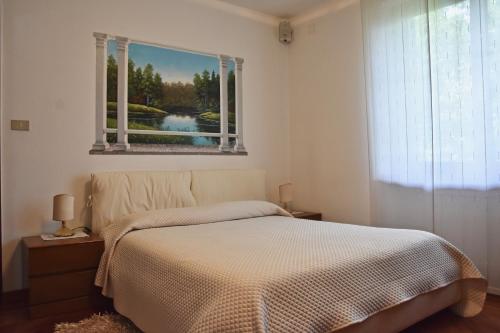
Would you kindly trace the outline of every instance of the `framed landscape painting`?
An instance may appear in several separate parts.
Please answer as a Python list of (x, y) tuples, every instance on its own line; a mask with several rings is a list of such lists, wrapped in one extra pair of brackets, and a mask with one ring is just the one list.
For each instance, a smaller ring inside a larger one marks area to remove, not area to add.
[[(128, 129), (166, 131), (220, 133), (220, 86), (219, 63), (218, 57), (186, 51), (137, 43), (130, 43), (128, 51)], [(112, 39), (108, 41), (107, 76), (107, 128), (113, 129), (117, 127), (117, 84), (118, 74), (116, 41)], [(218, 145), (220, 140), (218, 137), (171, 135), (146, 135), (130, 134), (128, 139), (131, 144), (176, 144), (201, 146)], [(228, 103), (229, 133), (235, 134), (235, 84), (234, 63), (230, 62), (228, 68)], [(116, 143), (116, 133), (107, 133), (108, 143)]]

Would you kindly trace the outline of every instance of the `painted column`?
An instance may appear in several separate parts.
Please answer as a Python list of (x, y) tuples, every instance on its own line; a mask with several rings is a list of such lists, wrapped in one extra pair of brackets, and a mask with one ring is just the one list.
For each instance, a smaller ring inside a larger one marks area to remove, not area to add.
[(92, 149), (102, 151), (109, 147), (105, 131), (106, 127), (107, 109), (107, 44), (108, 38), (107, 34), (99, 33), (94, 33), (94, 37), (96, 38), (96, 110), (96, 137)]
[(243, 101), (242, 72), (244, 59), (240, 58), (234, 58), (235, 64), (235, 91), (236, 125), (236, 132), (237, 136), (236, 140), (236, 144), (234, 148), (235, 152), (245, 152), (246, 150), (243, 143)]
[(229, 128), (228, 119), (228, 83), (227, 85), (228, 77), (228, 65), (230, 58), (224, 55), (219, 55), (220, 69), (220, 118), (221, 134), (219, 150), (225, 152), (231, 151), (231, 147), (229, 145), (228, 126)]
[(117, 84), (118, 88), (117, 95), (117, 142), (116, 147), (123, 150), (127, 150), (131, 147), (128, 141), (128, 70), (128, 46), (129, 42), (128, 38), (122, 37), (116, 37), (117, 51), (117, 57), (118, 73)]

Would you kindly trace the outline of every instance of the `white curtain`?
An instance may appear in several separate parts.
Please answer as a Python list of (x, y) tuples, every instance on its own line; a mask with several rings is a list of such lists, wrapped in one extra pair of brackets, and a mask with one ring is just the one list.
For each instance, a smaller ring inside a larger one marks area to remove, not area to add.
[(491, 252), (499, 242), (491, 233), (500, 231), (500, 0), (362, 0), (367, 99), (370, 139), (372, 218), (376, 225), (389, 227), (416, 228), (434, 232), (449, 240), (468, 254), (485, 275), (498, 259)]

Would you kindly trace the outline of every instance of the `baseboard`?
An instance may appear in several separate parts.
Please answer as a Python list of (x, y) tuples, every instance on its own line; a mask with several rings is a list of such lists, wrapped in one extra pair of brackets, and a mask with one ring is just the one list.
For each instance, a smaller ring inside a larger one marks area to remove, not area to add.
[(490, 294), (496, 295), (500, 296), (500, 288), (494, 287), (488, 287), (487, 293), (488, 292)]
[(14, 305), (25, 305), (27, 304), (28, 296), (28, 289), (21, 289), (19, 290), (12, 291), (1, 293), (0, 296), (0, 308), (13, 306)]

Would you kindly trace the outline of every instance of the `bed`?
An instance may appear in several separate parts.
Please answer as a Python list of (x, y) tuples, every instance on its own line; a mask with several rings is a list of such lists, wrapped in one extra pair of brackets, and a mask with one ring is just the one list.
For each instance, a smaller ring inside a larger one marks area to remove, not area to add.
[(117, 311), (130, 319), (144, 332), (397, 332), (434, 313), (449, 306), (460, 316), (474, 316), (480, 312), (484, 302), (487, 283), (470, 260), (451, 244), (436, 235), (421, 231), (378, 228), (327, 222), (294, 219), (284, 210), (266, 200), (265, 172), (258, 170), (206, 170), (195, 171), (104, 173), (92, 175), (92, 228), (104, 237), (106, 246), (96, 278), (96, 285), (103, 287), (103, 294), (112, 298)]

